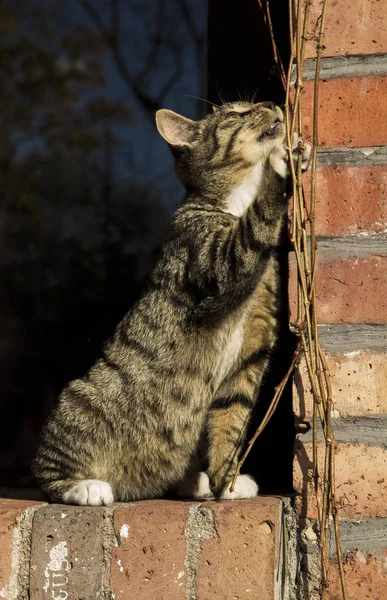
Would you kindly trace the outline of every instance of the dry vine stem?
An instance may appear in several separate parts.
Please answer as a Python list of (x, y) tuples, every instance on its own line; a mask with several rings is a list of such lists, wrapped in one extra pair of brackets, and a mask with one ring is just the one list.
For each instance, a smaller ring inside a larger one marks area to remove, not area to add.
[[(328, 600), (329, 572), (329, 522), (333, 521), (342, 596), (343, 600), (348, 600), (343, 569), (338, 515), (335, 494), (335, 442), (331, 424), (332, 399), (330, 382), (326, 358), (319, 340), (316, 301), (316, 255), (317, 247), (315, 226), (316, 169), (318, 137), (318, 90), (323, 37), (327, 10), (327, 0), (322, 0), (317, 45), (313, 101), (313, 121), (310, 201), (307, 207), (303, 188), (301, 168), (302, 141), (299, 142), (299, 151), (297, 160), (289, 150), (289, 164), (293, 187), (293, 205), (290, 235), (297, 263), (297, 313), (295, 327), (299, 334), (299, 343), (288, 372), (276, 388), (273, 399), (261, 424), (248, 444), (246, 451), (240, 460), (232, 483), (231, 490), (242, 465), (255, 441), (275, 411), (284, 388), (299, 361), (301, 352), (305, 357), (313, 398), (313, 481), (318, 514), (321, 558), (321, 583), (320, 596), (322, 600)], [(289, 0), (289, 25), (291, 45), (289, 68), (285, 82), (286, 96), (285, 107), (287, 148), (292, 149), (294, 131), (302, 132), (302, 96), (303, 80), (302, 75), (306, 34), (308, 30), (310, 0)], [(279, 55), (273, 32), (269, 0), (258, 0), (272, 41), (274, 57), (282, 81), (284, 81), (284, 68)], [(317, 439), (318, 421), (322, 429), (325, 441), (325, 459), (319, 465)], [(294, 89), (291, 85), (291, 78), (294, 67), (296, 75)]]

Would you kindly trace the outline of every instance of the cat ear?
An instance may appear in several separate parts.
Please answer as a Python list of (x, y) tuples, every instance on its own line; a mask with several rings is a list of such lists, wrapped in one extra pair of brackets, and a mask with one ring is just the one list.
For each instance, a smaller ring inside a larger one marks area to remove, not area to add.
[(186, 118), (170, 110), (165, 109), (157, 110), (156, 117), (156, 126), (161, 136), (173, 147), (180, 147), (182, 146), (191, 147), (196, 137), (197, 131), (197, 126), (196, 122)]
[(213, 105), (212, 106), (212, 111), (214, 112), (218, 110), (218, 107)]

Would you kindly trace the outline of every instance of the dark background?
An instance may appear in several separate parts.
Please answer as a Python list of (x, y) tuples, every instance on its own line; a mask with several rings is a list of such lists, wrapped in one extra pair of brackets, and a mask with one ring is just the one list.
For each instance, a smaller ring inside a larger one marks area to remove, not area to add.
[[(183, 191), (175, 177), (168, 148), (154, 128), (154, 112), (165, 106), (192, 118), (201, 118), (209, 107), (195, 96), (217, 103), (242, 99), (285, 101), (273, 58), (271, 45), (257, 1), (238, 3), (212, 0), (170, 0), (46, 0), (3, 0), (0, 5), (0, 242), (1, 246), (0, 427), (0, 484), (28, 483), (29, 463), (37, 445), (40, 430), (61, 389), (71, 379), (84, 373), (121, 317), (135, 301), (152, 266), (170, 217), (182, 199)], [(245, 468), (256, 475), (264, 492), (292, 492), (291, 466), (294, 431), (289, 388), (272, 422), (263, 433), (248, 460)], [(282, 341), (257, 409), (256, 422), (261, 418), (288, 363), (293, 343), (287, 327), (287, 250), (285, 236), (282, 257), (283, 298)], [(275, 31), (285, 65), (288, 59), (287, 2), (271, 1)]]

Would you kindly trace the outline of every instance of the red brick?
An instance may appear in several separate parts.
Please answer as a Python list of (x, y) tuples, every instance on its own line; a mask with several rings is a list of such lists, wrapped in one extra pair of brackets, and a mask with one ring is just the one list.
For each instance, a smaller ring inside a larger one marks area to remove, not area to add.
[(276, 597), (274, 592), (275, 572), (278, 562), (278, 552), (281, 523), (281, 500), (273, 498), (258, 498), (251, 501), (239, 501), (219, 503), (207, 503), (203, 505), (213, 511), (218, 538), (209, 538), (203, 542), (197, 579), (197, 600), (257, 598), (261, 600), (272, 600)]
[(136, 600), (155, 598), (159, 600), (186, 600), (188, 595), (194, 595), (199, 600), (226, 599), (258, 597), (262, 600), (274, 600), (274, 575), (277, 564), (279, 540), (281, 525), (281, 500), (276, 498), (257, 498), (250, 501), (192, 503), (188, 502), (159, 500), (142, 502), (116, 509), (114, 516), (115, 529), (119, 545), (113, 549), (111, 583), (116, 598), (127, 598), (127, 589), (136, 590)]
[[(385, 600), (386, 596), (387, 576), (387, 571), (386, 567), (387, 559), (387, 548), (377, 553), (366, 552), (362, 551), (348, 552), (345, 557), (344, 566), (345, 579), (348, 597), (351, 600)], [(342, 600), (339, 573), (338, 567), (336, 563), (331, 563), (330, 572), (329, 600)]]
[(21, 516), (26, 509), (42, 504), (38, 502), (25, 500), (16, 500), (5, 498), (0, 498), (0, 597), (4, 599), (8, 597), (12, 567), (12, 552), (16, 547), (14, 549), (14, 537), (18, 527), (18, 523)]
[(30, 600), (76, 599), (91, 600), (104, 596), (103, 581), (103, 535), (106, 509), (100, 508), (60, 505), (49, 505), (38, 510), (34, 516), (32, 534), (30, 580)]
[[(349, 55), (387, 52), (387, 13), (385, 4), (383, 0), (334, 0), (328, 4), (324, 39), (323, 42), (325, 47), (324, 56)], [(321, 14), (321, 0), (312, 0), (309, 36), (313, 40), (318, 30), (316, 26), (317, 17)], [(316, 53), (315, 45), (313, 41), (306, 46), (306, 57), (314, 57)]]
[[(387, 581), (387, 546), (381, 547), (383, 535), (383, 525), (375, 526), (371, 520), (364, 521), (358, 520), (340, 524), (343, 553), (342, 562), (347, 593), (350, 600), (384, 600)], [(304, 530), (301, 534), (301, 538), (306, 544), (301, 551), (303, 576), (299, 582), (299, 590), (300, 598), (307, 598), (311, 600), (316, 600), (320, 598), (319, 589), (321, 578), (321, 562), (317, 538), (312, 524), (307, 522)], [(328, 600), (342, 600), (340, 578), (335, 543), (332, 538), (331, 554), (329, 565), (327, 596)], [(360, 536), (356, 537), (357, 524), (362, 529)], [(368, 537), (364, 525), (368, 525), (369, 533)], [(351, 530), (355, 537), (349, 535)], [(343, 533), (347, 528), (347, 534)]]
[[(387, 354), (382, 352), (364, 350), (348, 353), (348, 355), (327, 355), (327, 360), (331, 383), (334, 410), (338, 412), (340, 417), (365, 417), (377, 414), (387, 414)], [(311, 421), (313, 412), (313, 398), (311, 393), (305, 360), (303, 359), (295, 375), (293, 382), (293, 403), (295, 414), (303, 420)]]
[[(387, 277), (387, 256), (370, 255), (360, 258), (353, 257), (332, 259), (332, 253), (326, 253), (321, 251), (318, 255), (318, 261), (316, 278), (317, 288), (318, 316), (320, 323), (382, 323), (387, 322), (387, 294), (385, 294)], [(289, 286), (291, 317), (295, 320), (296, 310), (296, 264), (293, 254), (290, 260), (290, 279)]]
[(111, 586), (117, 600), (127, 600), (129, 588), (134, 592), (136, 600), (148, 600), (152, 598), (159, 600), (186, 600), (187, 568), (185, 562), (187, 551), (185, 531), (189, 503), (179, 501), (153, 500), (142, 502), (116, 509), (114, 515), (114, 524), (120, 546), (113, 548), (111, 574)]
[[(387, 228), (387, 170), (385, 166), (371, 166), (323, 165), (317, 169), (316, 204), (316, 234), (320, 236), (344, 236), (365, 233), (372, 234), (385, 232)], [(310, 179), (309, 171), (304, 178), (304, 184), (307, 200), (309, 202)]]
[[(370, 446), (363, 444), (337, 443), (335, 468), (336, 478), (336, 500), (341, 518), (354, 519), (383, 516), (387, 516), (387, 506), (386, 502), (387, 490), (387, 449), (377, 446)], [(295, 450), (294, 473), (294, 487), (300, 494), (296, 499), (296, 508), (301, 515), (310, 518), (317, 518), (317, 512), (314, 493), (313, 484), (310, 480), (312, 463), (312, 442), (303, 443), (297, 439)], [(318, 458), (320, 466), (324, 464), (325, 444), (318, 443)]]
[[(387, 77), (370, 76), (366, 77), (329, 79), (320, 81), (319, 90), (319, 145), (323, 147), (350, 147), (387, 145), (387, 129), (384, 125), (387, 121), (387, 102), (381, 100), (387, 97)], [(310, 140), (312, 133), (312, 117), (313, 81), (305, 82), (303, 94), (304, 118), (303, 118), (305, 138)]]

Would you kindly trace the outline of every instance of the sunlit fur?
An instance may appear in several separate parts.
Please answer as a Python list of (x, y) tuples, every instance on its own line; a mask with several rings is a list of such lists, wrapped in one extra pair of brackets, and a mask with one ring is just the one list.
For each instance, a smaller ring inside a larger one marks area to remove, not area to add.
[[(172, 149), (175, 155), (177, 174), (190, 193), (198, 194), (215, 205), (224, 207), (227, 196), (241, 184), (250, 177), (257, 165), (264, 165), (275, 144), (284, 139), (285, 129), (282, 123), (274, 136), (265, 136), (273, 123), (278, 119), (283, 123), (283, 114), (278, 106), (273, 110), (264, 106), (275, 106), (271, 103), (249, 104), (242, 101), (225, 105), (198, 122), (185, 120), (188, 132), (186, 145), (177, 146), (177, 150)], [(172, 111), (159, 111), (167, 113)]]
[[(63, 391), (44, 431), (42, 443), (33, 465), (33, 471), (38, 482), (51, 501), (91, 504), (110, 503), (109, 483), (115, 500), (131, 500), (160, 496), (196, 474), (200, 468), (199, 457), (203, 457), (213, 495), (233, 498), (228, 489), (245, 434), (245, 430), (267, 366), (270, 352), (277, 340), (279, 309), (277, 251), (281, 220), (286, 211), (283, 115), (279, 108), (267, 103), (253, 104), (240, 102), (226, 105), (197, 123), (169, 111), (158, 111), (157, 122), (158, 130), (168, 142), (174, 155), (177, 173), (187, 190), (186, 198), (171, 222), (165, 244), (144, 295), (118, 326), (114, 335), (106, 344), (101, 357), (84, 377), (71, 382)], [(256, 486), (247, 478), (242, 498), (256, 493)]]

